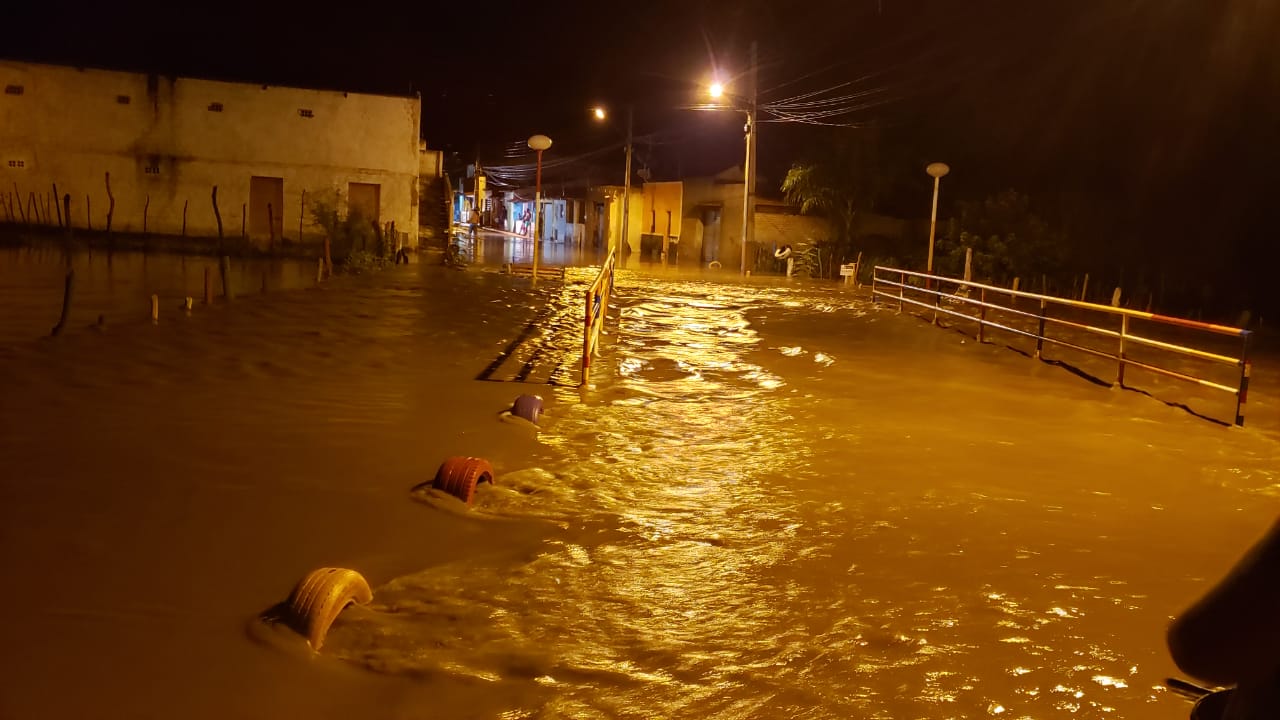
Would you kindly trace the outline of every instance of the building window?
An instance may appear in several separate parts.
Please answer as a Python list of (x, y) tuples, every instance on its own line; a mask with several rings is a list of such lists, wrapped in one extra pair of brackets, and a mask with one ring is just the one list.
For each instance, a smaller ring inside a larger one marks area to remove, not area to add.
[(314, 117), (312, 109), (299, 109), (298, 113), (300, 117), (309, 118)]
[(23, 95), (25, 89), (23, 85), (7, 84), (4, 91), (6, 95)]
[(131, 97), (128, 95), (116, 95), (116, 101), (118, 104), (127, 105), (131, 103)]
[(150, 164), (145, 166), (144, 173), (150, 175), (160, 175), (160, 169), (158, 165)]
[(8, 160), (7, 164), (9, 168), (13, 168), (20, 169), (25, 168), (25, 160)]
[(208, 105), (208, 111), (213, 112), (223, 112), (223, 104), (219, 102), (213, 102)]

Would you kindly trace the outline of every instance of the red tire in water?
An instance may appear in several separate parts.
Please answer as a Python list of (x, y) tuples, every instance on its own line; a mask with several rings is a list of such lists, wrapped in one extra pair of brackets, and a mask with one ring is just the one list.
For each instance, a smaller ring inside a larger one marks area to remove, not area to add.
[(445, 460), (440, 467), (432, 483), (432, 487), (443, 491), (458, 498), (468, 505), (472, 503), (477, 484), (484, 482), (493, 482), (494, 476), (491, 464), (487, 461), (479, 458), (462, 456), (454, 456)]

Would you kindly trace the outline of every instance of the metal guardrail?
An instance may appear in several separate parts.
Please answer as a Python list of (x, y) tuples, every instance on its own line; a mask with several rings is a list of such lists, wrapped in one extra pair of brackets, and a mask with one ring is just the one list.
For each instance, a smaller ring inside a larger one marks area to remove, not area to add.
[[(881, 298), (897, 302), (900, 312), (907, 304), (932, 310), (934, 325), (941, 314), (978, 322), (977, 339), (983, 343), (985, 328), (994, 328), (1036, 340), (1036, 358), (1041, 358), (1045, 342), (1113, 360), (1117, 363), (1117, 385), (1124, 387), (1125, 368), (1129, 366), (1236, 395), (1235, 425), (1243, 426), (1251, 368), (1248, 356), (1251, 334), (1249, 330), (1140, 311), (1015, 290), (952, 278), (880, 266), (873, 269), (872, 288), (873, 301), (879, 302)], [(1130, 344), (1149, 347), (1218, 364), (1236, 366), (1240, 372), (1238, 385), (1231, 386), (1126, 356), (1126, 347)], [(1130, 322), (1135, 319), (1241, 339), (1239, 357), (1230, 356), (1138, 335), (1130, 331)], [(1060, 326), (1118, 340), (1115, 354), (1084, 346), (1066, 339), (1046, 336), (1046, 326)], [(1051, 305), (1100, 313), (1119, 318), (1119, 329), (1112, 329), (1047, 314)], [(1033, 320), (1037, 331), (1032, 332), (988, 319), (988, 311)], [(988, 301), (989, 294), (995, 297), (1008, 297), (1015, 304), (1019, 297), (1038, 302), (1038, 312), (1030, 312)], [(978, 308), (976, 315), (944, 307), (944, 301)], [(960, 287), (979, 292), (977, 299), (958, 293)], [(908, 284), (908, 278), (924, 281), (923, 285)], [(955, 286), (957, 293), (947, 292), (941, 288)], [(921, 301), (920, 296), (931, 298), (931, 302)]]
[(587, 385), (589, 378), (591, 360), (598, 350), (600, 332), (607, 318), (608, 302), (613, 290), (615, 274), (616, 258), (615, 251), (611, 250), (596, 278), (585, 291), (584, 335), (582, 357), (581, 385)]

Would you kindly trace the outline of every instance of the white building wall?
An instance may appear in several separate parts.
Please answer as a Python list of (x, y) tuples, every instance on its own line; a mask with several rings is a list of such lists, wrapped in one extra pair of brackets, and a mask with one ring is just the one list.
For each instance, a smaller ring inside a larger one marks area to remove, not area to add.
[(186, 233), (193, 236), (217, 236), (210, 192), (216, 184), (225, 237), (241, 236), (252, 176), (283, 178), (282, 233), (289, 240), (305, 239), (315, 239), (317, 232), (304, 203), (336, 188), (345, 196), (350, 182), (379, 184), (379, 222), (391, 221), (415, 243), (417, 236), (420, 100), (414, 98), (300, 89), (0, 61), (0, 175), (0, 192), (50, 199), (56, 182), (58, 194), (70, 194), (74, 227), (104, 229), (108, 204), (105, 175), (109, 171), (115, 202), (112, 230), (141, 232), (145, 207), (149, 232), (180, 234), (186, 203)]

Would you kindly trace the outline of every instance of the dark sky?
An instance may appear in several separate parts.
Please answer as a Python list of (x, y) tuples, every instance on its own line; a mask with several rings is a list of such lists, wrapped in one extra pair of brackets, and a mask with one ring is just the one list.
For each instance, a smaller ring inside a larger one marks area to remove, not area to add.
[[(541, 131), (557, 140), (553, 152), (565, 158), (619, 141), (620, 123), (606, 128), (591, 122), (586, 111), (593, 103), (635, 107), (638, 134), (654, 139), (636, 151), (659, 177), (714, 171), (740, 162), (741, 116), (687, 111), (715, 64), (731, 79), (745, 70), (750, 40), (759, 42), (761, 100), (777, 100), (838, 85), (860, 97), (861, 110), (834, 120), (874, 127), (903, 148), (905, 164), (944, 160), (954, 167), (947, 187), (952, 198), (977, 198), (1011, 186), (1034, 193), (1079, 194), (1105, 205), (1108, 232), (1138, 237), (1129, 246), (1147, 254), (1171, 247), (1188, 259), (1201, 251), (1214, 262), (1247, 263), (1252, 253), (1275, 254), (1268, 192), (1280, 160), (1280, 56), (1272, 42), (1280, 32), (1280, 9), (1268, 0), (854, 0), (765, 1), (661, 0), (645, 3), (580, 2), (351, 5), (329, 11), (311, 7), (100, 3), (56, 6), (24, 2), (7, 8), (0, 56), (320, 87), (423, 94), (423, 135), (432, 146), (501, 165), (505, 148)], [(761, 125), (761, 166), (770, 190), (791, 161), (817, 153), (831, 131), (798, 124)], [(563, 173), (608, 174), (622, 156), (605, 153), (594, 162), (570, 166)]]

